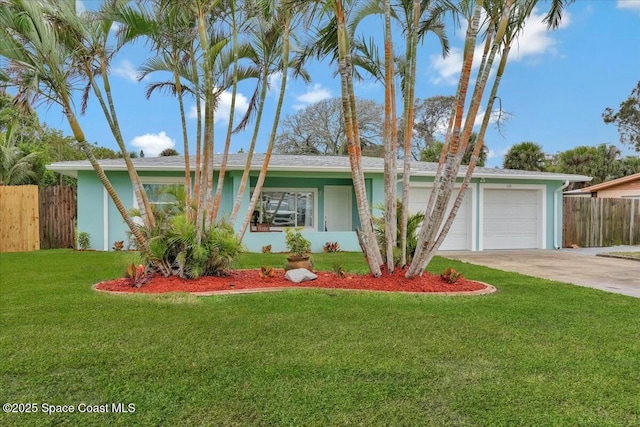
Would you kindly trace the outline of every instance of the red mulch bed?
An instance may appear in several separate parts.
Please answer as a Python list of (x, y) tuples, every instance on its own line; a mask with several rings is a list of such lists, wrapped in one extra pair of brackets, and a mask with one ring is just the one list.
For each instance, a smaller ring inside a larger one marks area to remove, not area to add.
[(296, 284), (285, 279), (283, 270), (276, 270), (276, 277), (270, 278), (261, 278), (259, 270), (240, 270), (229, 272), (225, 277), (203, 277), (196, 279), (182, 279), (178, 277), (165, 277), (157, 275), (139, 288), (130, 285), (128, 279), (123, 278), (102, 282), (97, 285), (95, 289), (114, 292), (155, 293), (178, 292), (200, 292), (246, 290), (262, 288), (298, 288), (305, 287), (312, 288), (353, 289), (398, 292), (418, 292), (423, 293), (446, 292), (469, 292), (486, 290), (490, 287), (483, 283), (462, 279), (454, 284), (448, 284), (438, 276), (425, 272), (423, 276), (410, 279), (404, 277), (405, 270), (396, 269), (392, 275), (386, 274), (379, 278), (375, 278), (369, 274), (365, 275), (348, 274), (345, 278), (339, 278), (332, 272), (316, 272), (318, 279)]

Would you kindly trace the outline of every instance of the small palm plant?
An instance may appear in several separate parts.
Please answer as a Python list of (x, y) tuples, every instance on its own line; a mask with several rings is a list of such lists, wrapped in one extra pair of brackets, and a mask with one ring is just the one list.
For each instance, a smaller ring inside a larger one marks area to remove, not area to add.
[[(410, 263), (416, 249), (418, 239), (417, 234), (424, 219), (424, 214), (419, 212), (409, 215), (407, 222), (407, 262)], [(386, 257), (386, 240), (384, 214), (384, 205), (378, 205), (377, 208), (383, 211), (382, 217), (373, 217), (374, 229), (379, 246), (383, 252), (383, 257)], [(394, 250), (394, 262), (396, 266), (399, 266), (401, 254), (400, 241), (401, 241), (400, 230), (400, 224), (402, 208), (402, 203), (398, 199), (397, 206), (397, 219), (398, 223), (397, 228), (396, 248)]]

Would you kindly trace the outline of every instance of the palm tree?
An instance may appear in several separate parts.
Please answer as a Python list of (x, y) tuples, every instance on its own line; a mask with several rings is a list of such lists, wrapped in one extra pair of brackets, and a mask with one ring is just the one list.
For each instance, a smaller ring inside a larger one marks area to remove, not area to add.
[(15, 137), (15, 131), (18, 123), (10, 123), (4, 132), (0, 131), (0, 185), (16, 185), (25, 184), (36, 178), (36, 174), (32, 169), (32, 164), (38, 158), (39, 152), (32, 152), (26, 155), (21, 152), (20, 148), (16, 146)]
[(511, 147), (505, 155), (503, 162), (503, 167), (507, 169), (517, 169), (531, 171), (545, 171), (545, 154), (543, 151), (542, 146), (533, 142), (522, 142)]
[(403, 164), (402, 204), (400, 224), (401, 258), (401, 265), (407, 265), (407, 223), (409, 216), (408, 208), (409, 204), (409, 193), (411, 169), (411, 150), (414, 119), (415, 89), (418, 43), (424, 39), (428, 32), (433, 32), (441, 43), (443, 56), (447, 54), (449, 50), (448, 40), (444, 31), (444, 26), (441, 20), (443, 15), (447, 12), (453, 10), (453, 5), (446, 1), (401, 0), (398, 5), (399, 12), (397, 16), (405, 34), (405, 54), (403, 66), (400, 71), (402, 78), (402, 91), (404, 103), (403, 114), (404, 135), (403, 148), (404, 155)]
[[(251, 53), (249, 57), (254, 66), (259, 69), (259, 75), (255, 91), (251, 100), (249, 109), (239, 126), (246, 126), (250, 115), (255, 112), (255, 121), (250, 146), (247, 152), (247, 158), (232, 211), (229, 220), (230, 225), (235, 225), (249, 177), (255, 148), (261, 125), (265, 102), (267, 94), (269, 77), (278, 72), (284, 74), (289, 71), (282, 68), (281, 58), (283, 35), (279, 22), (269, 16), (258, 13), (252, 16), (248, 34), (251, 47)], [(303, 74), (307, 79), (309, 77)]]
[(276, 138), (278, 126), (285, 94), (290, 59), (291, 33), (294, 18), (297, 11), (293, 4), (282, 2), (277, 4), (265, 4), (261, 12), (266, 19), (273, 19), (280, 26), (282, 33), (281, 38), (282, 42), (281, 59), (282, 78), (280, 90), (271, 131), (262, 167), (260, 172), (250, 201), (250, 205), (245, 215), (242, 223), (238, 232), (239, 239), (242, 240), (251, 220), (261, 194), (262, 190)]
[(85, 153), (95, 172), (143, 251), (149, 248), (146, 240), (124, 206), (112, 185), (93, 154), (91, 146), (87, 141), (75, 114), (72, 102), (72, 95), (78, 81), (77, 70), (73, 53), (69, 48), (70, 40), (77, 40), (77, 35), (83, 34), (84, 29), (75, 11), (75, 3), (21, 0), (4, 0), (0, 9), (0, 55), (6, 59), (9, 65), (1, 74), (10, 76), (10, 82), (18, 88), (17, 100), (24, 103), (34, 98), (57, 104), (61, 107), (76, 140)]
[[(73, 55), (80, 73), (87, 77), (88, 83), (83, 93), (81, 113), (85, 112), (90, 91), (92, 90), (98, 100), (108, 124), (122, 154), (139, 208), (140, 215), (145, 225), (152, 227), (156, 224), (149, 200), (126, 147), (120, 128), (111, 89), (108, 71), (113, 57), (118, 52), (119, 47), (110, 46), (109, 35), (114, 21), (109, 16), (113, 8), (117, 7), (117, 3), (104, 5), (98, 13), (85, 11), (79, 17), (84, 33), (76, 34), (76, 37), (65, 38)], [(102, 81), (102, 89), (97, 83)], [(73, 30), (68, 32), (74, 34)]]
[[(481, 13), (482, 1), (477, 1), (468, 29), (465, 45), (465, 53), (459, 88), (456, 97), (456, 108), (450, 124), (435, 182), (435, 187), (427, 207), (427, 218), (422, 230), (416, 256), (407, 271), (407, 277), (421, 274), (444, 239), (454, 219), (474, 170), (479, 154), (483, 147), (484, 137), (502, 76), (503, 75), (511, 45), (524, 26), (526, 18), (530, 15), (538, 0), (531, 0), (517, 3), (513, 0), (487, 3), (485, 10), (490, 22), (486, 35), (484, 53), (480, 65), (464, 128), (461, 128), (462, 116), (465, 97), (470, 75), (473, 51), (478, 30), (478, 19)], [(477, 142), (459, 192), (447, 218), (443, 223), (445, 213), (457, 176), (460, 164), (473, 128), (473, 124), (496, 54), (502, 48), (500, 61), (488, 100)], [(550, 28), (556, 27), (559, 23), (562, 8), (573, 0), (554, 0), (545, 20)], [(467, 9), (466, 16), (471, 19)]]
[(167, 89), (175, 95), (178, 101), (181, 122), (185, 168), (185, 195), (186, 217), (191, 218), (192, 212), (190, 208), (192, 195), (191, 182), (191, 173), (189, 141), (184, 103), (185, 93), (194, 93), (194, 89), (185, 85), (183, 79), (190, 83), (194, 80), (192, 70), (188, 65), (195, 59), (190, 55), (197, 34), (194, 30), (193, 21), (187, 10), (178, 6), (175, 2), (155, 1), (150, 8), (145, 8), (144, 4), (139, 4), (137, 8), (125, 6), (114, 12), (114, 19), (122, 24), (118, 32), (119, 45), (130, 43), (139, 37), (144, 36), (150, 40), (153, 50), (159, 54), (147, 60), (142, 66), (138, 77), (140, 81), (153, 72), (164, 71), (171, 73), (173, 80), (169, 82), (155, 82), (148, 85), (146, 94), (148, 99), (154, 91)]

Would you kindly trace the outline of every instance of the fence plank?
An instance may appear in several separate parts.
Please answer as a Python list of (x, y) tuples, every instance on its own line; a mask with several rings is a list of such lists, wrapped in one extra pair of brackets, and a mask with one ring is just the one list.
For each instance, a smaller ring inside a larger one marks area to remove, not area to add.
[(640, 199), (585, 198), (568, 197), (563, 199), (563, 247), (574, 245), (585, 247), (596, 247), (620, 245), (631, 245), (640, 243)]
[(66, 248), (75, 248), (76, 195), (74, 186), (52, 186), (43, 188), (40, 190), (40, 229), (41, 249)]
[(31, 185), (23, 186), (0, 186), (0, 252), (32, 251), (40, 249), (38, 187)]

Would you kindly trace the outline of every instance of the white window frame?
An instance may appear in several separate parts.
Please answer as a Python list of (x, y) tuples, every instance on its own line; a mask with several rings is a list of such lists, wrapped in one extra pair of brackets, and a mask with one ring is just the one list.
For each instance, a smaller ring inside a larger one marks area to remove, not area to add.
[[(184, 185), (184, 177), (147, 177), (141, 176), (140, 179), (142, 185), (148, 184), (155, 185)], [(138, 209), (139, 207), (132, 184), (133, 209)], [(142, 218), (137, 217), (133, 220), (139, 225), (143, 225)], [(150, 201), (151, 204), (159, 204), (152, 202)]]
[[(261, 193), (268, 192), (291, 193), (312, 193), (314, 201), (313, 212), (313, 224), (310, 226), (300, 226), (294, 227), (309, 230), (317, 230), (318, 224), (318, 189), (316, 188), (273, 187), (266, 187), (261, 189)], [(270, 228), (272, 230), (283, 230), (289, 227), (283, 226), (271, 225)], [(255, 190), (255, 188), (251, 188), (251, 198)]]

